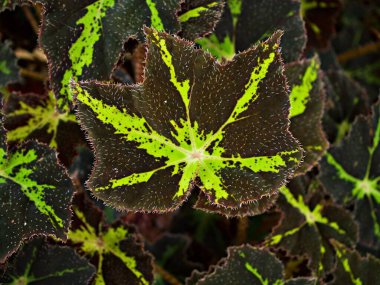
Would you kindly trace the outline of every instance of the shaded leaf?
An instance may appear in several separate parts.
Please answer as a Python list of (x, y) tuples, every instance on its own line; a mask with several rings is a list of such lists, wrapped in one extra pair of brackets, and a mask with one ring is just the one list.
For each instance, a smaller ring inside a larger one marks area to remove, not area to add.
[(20, 5), (28, 2), (26, 1), (28, 0), (2, 0), (0, 3), (0, 12), (1, 12), (6, 9), (13, 9), (17, 6), (15, 5)]
[(262, 249), (258, 249), (248, 245), (244, 245), (237, 247), (231, 247), (227, 249), (228, 253), (227, 258), (220, 260), (217, 266), (211, 268), (208, 273), (200, 273), (196, 271), (193, 273), (192, 277), (188, 278), (186, 284), (190, 285), (194, 284), (201, 285), (211, 285), (215, 284), (236, 285), (241, 284), (262, 285), (266, 284), (281, 285), (288, 284), (311, 285), (316, 284), (316, 279), (306, 278), (292, 279), (284, 282), (283, 273), (283, 265), (273, 254), (266, 250)]
[(324, 81), (326, 89), (326, 109), (323, 120), (323, 127), (327, 135), (330, 142), (336, 144), (340, 142), (347, 134), (356, 116), (360, 114), (366, 114), (369, 108), (367, 95), (365, 90), (356, 82), (349, 77), (341, 70), (334, 71), (330, 70), (325, 73)]
[(320, 187), (314, 195), (306, 190), (305, 186), (297, 185), (298, 180), (290, 183), (290, 188), (284, 187), (280, 189), (281, 197), (279, 201), (280, 208), (284, 215), (282, 221), (274, 230), (266, 245), (276, 246), (284, 249), (294, 255), (305, 256), (309, 259), (309, 265), (311, 269), (319, 275), (331, 271), (334, 267), (334, 250), (329, 241), (332, 238), (337, 239), (351, 248), (356, 244), (358, 229), (350, 213), (339, 207), (333, 204), (328, 203), (319, 197)]
[(328, 147), (328, 143), (322, 128), (322, 118), (324, 107), (324, 93), (322, 81), (322, 75), (319, 70), (320, 66), (319, 60), (315, 57), (313, 59), (292, 63), (285, 66), (285, 74), (288, 80), (290, 87), (290, 117), (291, 121), (290, 126), (290, 131), (300, 143), (305, 151), (303, 160), (295, 172), (298, 174), (302, 174), (311, 169), (319, 160)]
[(5, 133), (1, 129), (0, 148), (0, 203), (2, 210), (0, 216), (0, 262), (4, 261), (7, 255), (15, 251), (19, 246), (22, 240), (37, 234), (52, 234), (65, 241), (69, 224), (70, 216), (69, 206), (73, 190), (71, 181), (63, 167), (57, 164), (57, 160), (55, 151), (34, 142), (24, 144), (8, 152), (5, 141)]
[(123, 45), (129, 37), (136, 37), (143, 41), (142, 29), (143, 25), (151, 26), (159, 30), (166, 30), (172, 32), (178, 31), (180, 28), (176, 13), (179, 8), (179, 0), (143, 0), (66, 0), (62, 1), (36, 0), (44, 5), (44, 17), (41, 34), (41, 43), (47, 55), (50, 67), (50, 75), (54, 92), (58, 98), (58, 105), (60, 109), (65, 110), (72, 99), (72, 93), (69, 85), (71, 79), (78, 80), (94, 79), (101, 80), (108, 80), (123, 49)]
[(342, 0), (301, 0), (301, 10), (302, 18), (304, 19), (307, 33), (307, 44), (309, 48), (326, 48), (329, 44), (332, 37), (335, 33), (335, 26), (337, 18), (341, 10), (342, 6)]
[(179, 20), (181, 23), (181, 37), (191, 40), (207, 35), (213, 31), (217, 23), (220, 19), (223, 10), (224, 4), (224, 0), (185, 0), (182, 4), (181, 10), (179, 14)]
[(85, 140), (74, 114), (67, 111), (63, 113), (59, 113), (56, 109), (56, 101), (54, 93), (50, 92), (44, 95), (30, 94), (11, 94), (3, 107), (3, 112), (5, 116), (4, 121), (4, 125), (7, 130), (7, 141), (11, 144), (23, 142), (29, 139), (36, 139), (41, 142), (48, 144), (49, 146), (58, 150), (60, 159), (65, 165), (69, 165), (75, 153), (75, 148), (76, 144), (85, 144)]
[(88, 258), (92, 264), (96, 265), (97, 271), (93, 284), (121, 284), (127, 279), (129, 284), (151, 284), (153, 277), (152, 259), (150, 255), (144, 251), (142, 243), (134, 233), (134, 230), (121, 221), (117, 221), (111, 225), (105, 224), (102, 212), (84, 195), (83, 191), (75, 196), (73, 204), (73, 210), (74, 214), (68, 238), (70, 244), (77, 248), (80, 253)]
[(367, 284), (380, 285), (380, 279), (378, 278), (378, 274), (380, 270), (380, 260), (368, 254), (366, 257), (361, 257), (357, 251), (354, 251), (347, 248), (342, 244), (336, 241), (332, 241), (332, 245), (333, 243), (337, 254), (338, 264), (337, 268), (334, 272), (334, 281), (327, 283), (330, 285), (363, 285)]
[(86, 259), (79, 257), (72, 248), (61, 246), (57, 246), (49, 245), (45, 239), (39, 238), (27, 242), (11, 259), (5, 274), (0, 277), (0, 282), (8, 284), (26, 284), (51, 285), (49, 284), (65, 285), (69, 284), (86, 285), (95, 272), (94, 267), (88, 263)]
[(355, 204), (355, 217), (360, 225), (360, 236), (362, 243), (369, 244), (379, 243), (380, 239), (380, 186), (379, 182), (380, 178), (380, 149), (379, 145), (380, 137), (380, 104), (375, 104), (372, 109), (372, 117), (358, 117), (352, 126), (349, 135), (339, 145), (332, 147), (321, 162), (321, 172), (320, 179), (324, 186), (338, 203), (345, 205)]
[(18, 68), (16, 62), (16, 58), (10, 46), (9, 42), (1, 43), (0, 41), (0, 88), (5, 86), (9, 83), (13, 81), (17, 81), (18, 77)]
[(284, 35), (281, 44), (282, 54), (286, 62), (294, 61), (299, 59), (306, 43), (306, 34), (300, 12), (300, 3), (295, 0), (227, 0), (221, 20), (217, 25), (214, 33), (209, 37), (196, 41), (205, 49), (206, 49), (219, 59), (223, 57), (229, 59), (233, 57), (236, 53), (243, 51), (249, 48), (253, 45), (269, 37), (277, 30), (284, 30)]
[[(149, 47), (145, 82), (141, 85), (123, 86), (98, 83), (82, 83), (75, 86), (81, 123), (88, 133), (96, 151), (97, 161), (88, 185), (95, 195), (113, 206), (121, 209), (153, 211), (161, 212), (174, 210), (186, 199), (196, 183), (212, 203), (229, 208), (238, 208), (242, 204), (254, 201), (265, 195), (272, 195), (286, 180), (300, 161), (302, 154), (301, 149), (288, 131), (288, 114), (289, 102), (278, 49), (280, 33), (276, 33), (267, 41), (235, 57), (233, 61), (222, 65), (202, 50), (196, 50), (187, 42), (147, 28)], [(237, 71), (241, 76), (236, 78)]]

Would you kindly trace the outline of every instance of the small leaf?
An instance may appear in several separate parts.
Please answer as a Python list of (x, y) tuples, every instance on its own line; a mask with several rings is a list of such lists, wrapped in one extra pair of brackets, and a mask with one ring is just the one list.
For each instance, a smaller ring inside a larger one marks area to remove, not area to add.
[(121, 284), (127, 280), (129, 284), (144, 285), (151, 284), (153, 277), (152, 259), (150, 255), (143, 250), (142, 242), (138, 240), (133, 230), (121, 221), (117, 221), (111, 225), (106, 225), (101, 210), (96, 207), (85, 195), (85, 193), (80, 193), (75, 196), (73, 204), (73, 210), (74, 214), (68, 238), (70, 244), (77, 248), (80, 253), (88, 258), (96, 266), (97, 270), (93, 283), (97, 285), (104, 284)]
[(322, 128), (322, 118), (324, 107), (324, 92), (322, 82), (322, 76), (319, 70), (321, 64), (315, 56), (313, 59), (293, 63), (285, 65), (285, 74), (288, 80), (290, 87), (290, 120), (291, 118), (290, 131), (300, 143), (305, 151), (303, 160), (295, 172), (298, 174), (303, 174), (312, 168), (320, 159), (328, 147), (328, 143)]
[(379, 182), (380, 178), (380, 149), (379, 145), (380, 137), (380, 104), (378, 103), (372, 107), (372, 116), (366, 118), (361, 116), (355, 121), (348, 136), (339, 145), (332, 147), (321, 162), (321, 170), (320, 179), (325, 187), (333, 196), (338, 203), (345, 205), (355, 204), (355, 217), (360, 225), (360, 238), (363, 243), (372, 245), (380, 242), (380, 186)]
[(5, 86), (9, 83), (13, 81), (17, 81), (18, 79), (18, 69), (15, 56), (12, 50), (11, 50), (9, 42), (1, 43), (0, 41), (0, 89)]
[(182, 4), (181, 10), (179, 14), (179, 20), (181, 23), (181, 37), (191, 40), (204, 36), (212, 32), (220, 18), (223, 10), (224, 4), (224, 0), (185, 0)]
[(65, 241), (69, 224), (70, 216), (69, 206), (73, 191), (73, 187), (70, 179), (67, 175), (65, 169), (57, 163), (56, 153), (52, 150), (46, 147), (33, 142), (28, 143), (20, 146), (7, 153), (4, 130), (2, 130), (0, 141), (0, 203), (2, 210), (0, 216), (0, 262), (4, 261), (7, 256), (18, 248), (22, 240), (37, 234), (52, 234)]
[(331, 271), (334, 266), (334, 252), (333, 247), (329, 241), (332, 238), (336, 239), (350, 247), (355, 246), (358, 231), (357, 226), (349, 212), (340, 207), (328, 203), (319, 197), (321, 191), (318, 186), (316, 194), (307, 193), (305, 186), (297, 186), (296, 180), (290, 183), (291, 188), (285, 187), (280, 189), (281, 195), (279, 201), (280, 208), (284, 215), (282, 221), (279, 225), (273, 232), (271, 237), (267, 240), (266, 244), (280, 247), (294, 255), (305, 256), (309, 259), (309, 267), (319, 275)]
[(78, 256), (72, 248), (61, 246), (55, 246), (49, 245), (43, 238), (38, 238), (27, 242), (11, 259), (4, 274), (0, 275), (0, 280), (1, 284), (30, 284), (47, 285), (51, 284), (60, 285), (74, 284), (79, 285), (86, 285), (95, 272), (95, 268), (84, 259)]
[(189, 285), (215, 285), (219, 284), (232, 285), (246, 284), (255, 285), (288, 285), (292, 284), (307, 285), (315, 285), (317, 280), (310, 278), (301, 278), (284, 281), (283, 272), (283, 265), (273, 254), (266, 250), (255, 248), (249, 245), (244, 245), (237, 247), (231, 247), (227, 249), (228, 253), (227, 258), (220, 260), (217, 266), (211, 268), (208, 273), (200, 273), (196, 271), (193, 273), (192, 277), (188, 278), (186, 284)]
[(209, 37), (196, 41), (204, 48), (220, 59), (223, 57), (227, 59), (231, 58), (237, 53), (245, 50), (257, 43), (268, 38), (277, 30), (284, 30), (284, 35), (281, 43), (282, 53), (285, 61), (288, 62), (294, 61), (299, 59), (306, 43), (306, 34), (300, 12), (300, 2), (291, 0), (227, 0), (221, 20), (217, 25), (214, 33)]
[(78, 144), (85, 144), (85, 140), (78, 123), (74, 114), (68, 111), (59, 114), (56, 108), (56, 99), (53, 93), (49, 92), (50, 93), (42, 95), (32, 94), (11, 94), (3, 107), (4, 121), (4, 125), (7, 130), (7, 139), (8, 143), (12, 144), (24, 142), (30, 139), (36, 139), (41, 142), (48, 144), (49, 146), (58, 150), (60, 159), (65, 165), (69, 165), (75, 153), (75, 146)]
[(233, 61), (222, 65), (202, 50), (197, 50), (187, 42), (147, 28), (149, 43), (145, 82), (141, 85), (124, 86), (96, 83), (81, 83), (75, 87), (79, 108), (78, 112), (81, 123), (88, 133), (96, 150), (97, 161), (88, 185), (95, 195), (117, 208), (139, 211), (171, 211), (178, 207), (187, 197), (195, 184), (206, 194), (211, 203), (228, 208), (239, 208), (241, 204), (255, 201), (264, 195), (273, 195), (300, 162), (302, 152), (298, 144), (288, 131), (288, 118), (289, 100), (286, 90), (285, 78), (282, 73), (280, 55), (278, 51), (280, 33), (276, 33), (267, 41), (235, 57)]
[(328, 283), (330, 285), (352, 285), (379, 284), (378, 274), (380, 270), (380, 260), (370, 255), (363, 257), (356, 251), (351, 250), (347, 248), (342, 244), (334, 240), (330, 243), (334, 244), (335, 249), (337, 253), (338, 264), (336, 269), (333, 274), (334, 280)]
[(54, 92), (58, 98), (58, 105), (61, 110), (65, 110), (72, 99), (72, 93), (70, 87), (70, 80), (87, 79), (108, 80), (123, 49), (123, 44), (132, 36), (142, 40), (142, 25), (148, 25), (160, 30), (166, 30), (172, 32), (180, 30), (176, 13), (179, 8), (179, 0), (144, 0), (97, 0), (77, 1), (67, 0), (61, 1), (39, 0), (44, 6), (44, 19), (41, 34), (41, 43), (47, 55), (49, 62), (52, 85)]

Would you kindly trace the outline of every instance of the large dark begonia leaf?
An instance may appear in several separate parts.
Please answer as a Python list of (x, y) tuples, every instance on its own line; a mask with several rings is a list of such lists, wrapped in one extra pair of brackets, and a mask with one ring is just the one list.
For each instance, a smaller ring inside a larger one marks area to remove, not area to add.
[(330, 204), (319, 197), (321, 192), (319, 187), (316, 194), (309, 193), (304, 187), (297, 184), (297, 181), (292, 181), (288, 187), (282, 187), (280, 190), (281, 195), (279, 201), (280, 208), (283, 214), (283, 218), (281, 222), (274, 230), (266, 244), (279, 247), (284, 249), (295, 255), (305, 256), (309, 259), (308, 263), (311, 269), (319, 275), (331, 271), (334, 267), (335, 262), (333, 246), (328, 241), (333, 238), (352, 248), (356, 243), (358, 232), (357, 226), (350, 213), (342, 208), (330, 203)]
[(18, 70), (15, 56), (8, 42), (2, 43), (0, 41), (0, 88), (6, 86), (9, 82), (16, 81), (18, 78)]
[(379, 243), (380, 239), (380, 166), (380, 149), (379, 145), (380, 137), (380, 104), (378, 103), (372, 107), (372, 116), (368, 117), (359, 116), (353, 124), (349, 134), (339, 145), (332, 147), (321, 162), (321, 171), (320, 180), (328, 191), (338, 203), (348, 206), (354, 204), (355, 217), (360, 225), (360, 238), (363, 243), (368, 244)]
[(307, 33), (307, 46), (310, 48), (326, 48), (335, 32), (335, 26), (337, 18), (342, 7), (342, 0), (301, 0), (301, 10), (302, 18), (304, 19)]
[(212, 32), (220, 18), (221, 17), (224, 5), (224, 0), (185, 0), (182, 4), (181, 10), (179, 14), (179, 20), (181, 24), (181, 37), (191, 40), (204, 36)]
[(49, 245), (44, 238), (38, 238), (29, 241), (11, 258), (5, 272), (0, 275), (0, 280), (1, 284), (23, 285), (25, 284), (38, 285), (49, 285), (53, 284), (60, 285), (74, 284), (79, 285), (87, 285), (89, 280), (95, 272), (95, 268), (84, 258), (79, 257), (76, 253), (74, 249), (65, 246)]
[(72, 94), (69, 84), (71, 79), (78, 80), (96, 79), (101, 80), (109, 80), (113, 69), (123, 49), (123, 45), (129, 37), (135, 37), (143, 41), (142, 29), (143, 25), (151, 26), (159, 30), (164, 30), (172, 32), (179, 31), (180, 25), (176, 14), (180, 7), (178, 0), (67, 0), (60, 1), (55, 0), (35, 0), (42, 3), (45, 9), (41, 33), (41, 43), (47, 55), (50, 67), (50, 72), (53, 90), (58, 98), (58, 105), (61, 110), (65, 110), (72, 99)]
[(197, 41), (203, 48), (208, 50), (215, 56), (219, 58), (223, 57), (229, 59), (233, 57), (236, 53), (243, 51), (249, 48), (254, 44), (266, 39), (274, 32), (279, 29), (284, 31), (284, 35), (281, 44), (283, 57), (286, 62), (294, 61), (299, 59), (306, 43), (306, 35), (300, 11), (300, 2), (293, 0), (228, 0), (224, 8), (224, 12), (220, 21), (217, 25), (214, 33), (208, 37)]
[(5, 133), (1, 126), (0, 149), (0, 204), (1, 208), (0, 221), (0, 262), (4, 261), (7, 256), (18, 248), (22, 240), (38, 234), (52, 234), (65, 241), (71, 214), (69, 208), (73, 191), (72, 183), (64, 168), (57, 164), (57, 159), (55, 151), (46, 147), (33, 142), (21, 145), (8, 153), (5, 139)]
[(337, 256), (338, 264), (336, 269), (333, 274), (334, 278), (331, 282), (327, 284), (332, 285), (380, 285), (379, 273), (380, 271), (380, 260), (376, 258), (371, 255), (367, 255), (366, 257), (361, 257), (357, 251), (351, 250), (346, 247), (342, 244), (334, 240), (330, 242), (334, 245)]
[(242, 204), (251, 202), (276, 192), (299, 163), (303, 154), (297, 142), (288, 131), (289, 100), (286, 90), (286, 82), (282, 72), (279, 50), (280, 33), (276, 33), (267, 41), (236, 56), (231, 62), (221, 64), (202, 50), (196, 50), (190, 43), (154, 30), (147, 29), (149, 44), (145, 82), (140, 85), (125, 86), (96, 83), (75, 84), (81, 124), (87, 131), (96, 151), (97, 161), (88, 185), (95, 195), (117, 208), (141, 211), (169, 211), (178, 207), (187, 197), (196, 183), (213, 204), (237, 209)]
[(16, 6), (17, 5), (25, 4), (28, 3), (27, 0), (2, 0), (0, 3), (0, 12), (1, 12), (6, 9), (14, 9)]
[(217, 266), (211, 267), (210, 272), (202, 273), (195, 271), (191, 277), (187, 279), (186, 285), (220, 285), (218, 284), (233, 285), (247, 284), (254, 285), (288, 285), (292, 284), (307, 285), (316, 285), (316, 279), (308, 278), (298, 278), (285, 281), (283, 275), (283, 265), (275, 256), (275, 255), (266, 250), (257, 248), (247, 245), (237, 247), (232, 247), (228, 248), (228, 254), (227, 258), (222, 259)]
[(362, 114), (367, 114), (369, 110), (368, 97), (365, 90), (356, 82), (341, 70), (330, 70), (325, 73), (324, 81), (326, 90), (326, 108), (323, 119), (323, 128), (325, 131), (330, 142), (336, 144), (340, 142), (348, 133), (352, 123), (357, 115)]
[(291, 118), (290, 130), (296, 139), (298, 139), (305, 152), (305, 157), (296, 171), (297, 174), (303, 174), (315, 165), (328, 147), (328, 143), (322, 128), (322, 119), (324, 107), (324, 91), (322, 81), (322, 75), (319, 69), (321, 64), (316, 57), (311, 59), (300, 62), (294, 62), (285, 66), (285, 74), (288, 80), (290, 87), (290, 120)]
[(115, 285), (122, 284), (128, 280), (128, 284), (137, 285), (146, 285), (151, 284), (153, 277), (152, 256), (144, 251), (142, 243), (137, 237), (133, 229), (121, 221), (117, 221), (111, 225), (105, 224), (102, 211), (95, 206), (86, 196), (84, 192), (76, 194), (73, 203), (73, 218), (68, 237), (69, 244), (77, 248), (80, 253), (89, 258), (90, 262), (96, 266), (97, 270), (92, 284), (99, 285)]
[(61, 113), (56, 110), (56, 99), (52, 91), (44, 95), (30, 94), (11, 94), (8, 98), (3, 107), (4, 121), (4, 127), (8, 130), (7, 135), (7, 141), (11, 144), (20, 143), (30, 139), (34, 139), (47, 144), (51, 147), (57, 149), (60, 159), (65, 165), (69, 165), (75, 153), (75, 146), (78, 144), (85, 144), (85, 140), (81, 130), (74, 114), (68, 111)]

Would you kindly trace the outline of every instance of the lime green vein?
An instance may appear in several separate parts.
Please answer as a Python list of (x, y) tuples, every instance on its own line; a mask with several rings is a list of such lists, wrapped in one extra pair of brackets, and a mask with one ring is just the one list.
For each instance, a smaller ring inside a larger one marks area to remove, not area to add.
[[(54, 189), (55, 186), (43, 184), (39, 184), (29, 177), (33, 172), (33, 170), (25, 167), (26, 165), (32, 163), (38, 159), (36, 152), (34, 150), (20, 151), (11, 154), (9, 160), (7, 160), (5, 150), (0, 149), (0, 176), (4, 178), (3, 182), (9, 180), (20, 186), (20, 189), (27, 198), (32, 202), (33, 202), (38, 211), (47, 216), (54, 228), (59, 227), (63, 228), (63, 220), (58, 216), (50, 205), (47, 205), (44, 199), (44, 193), (49, 189)], [(16, 166), (18, 168), (17, 173), (15, 170)]]
[(0, 61), (0, 73), (2, 73), (6, 75), (9, 75), (11, 72), (12, 71), (8, 68), (7, 63), (5, 60), (4, 61)]
[[(252, 265), (247, 262), (245, 262), (245, 268), (251, 273), (259, 280), (262, 285), (271, 285), (269, 282), (268, 278), (264, 278), (258, 271), (257, 269), (252, 266)], [(283, 285), (284, 283), (284, 281), (280, 279), (278, 279), (272, 284), (275, 285)]]
[(205, 6), (200, 6), (190, 10), (179, 16), (179, 20), (182, 22), (186, 22), (191, 19), (193, 18), (197, 18), (201, 16), (202, 12), (208, 11), (209, 9), (218, 5), (218, 2), (214, 2), (210, 3)]
[[(134, 257), (128, 256), (120, 248), (120, 243), (124, 240), (128, 239), (129, 234), (127, 229), (122, 226), (117, 227), (116, 229), (111, 227), (104, 232), (100, 232), (96, 235), (96, 230), (89, 224), (82, 212), (77, 209), (74, 209), (75, 215), (80, 219), (83, 224), (80, 228), (74, 231), (70, 231), (68, 237), (73, 243), (80, 244), (82, 251), (92, 257), (97, 253), (99, 256), (98, 270), (95, 285), (104, 285), (105, 283), (102, 274), (102, 263), (105, 254), (112, 254), (121, 260), (124, 264), (136, 277), (142, 283), (140, 284), (148, 285), (149, 283), (144, 277), (142, 273), (137, 268), (137, 263)], [(100, 231), (102, 228), (101, 223), (99, 227)]]
[(67, 69), (64, 74), (61, 82), (62, 86), (60, 93), (66, 99), (60, 98), (58, 103), (62, 108), (67, 100), (72, 101), (72, 91), (70, 87), (70, 80), (77, 80), (82, 75), (84, 67), (90, 67), (93, 61), (94, 51), (94, 47), (102, 35), (102, 20), (106, 15), (108, 9), (113, 7), (115, 3), (115, 0), (99, 0), (86, 7), (87, 13), (75, 23), (78, 25), (82, 25), (83, 28), (80, 36), (72, 45), (69, 50), (69, 58), (71, 62), (71, 68)]
[(146, 2), (151, 12), (151, 27), (159, 31), (164, 31), (165, 29), (156, 6), (155, 0), (146, 0)]
[(346, 271), (350, 277), (351, 280), (354, 285), (363, 285), (362, 281), (358, 278), (355, 277), (351, 269), (351, 267), (348, 258), (344, 255), (346, 254), (346, 250), (342, 248), (343, 249), (338, 248), (338, 246), (335, 246), (335, 248), (337, 256), (341, 262), (344, 269), (344, 271)]
[(299, 85), (293, 85), (290, 95), (290, 118), (303, 114), (306, 110), (306, 106), (310, 99), (310, 93), (313, 88), (313, 83), (317, 80), (318, 76), (319, 65), (315, 59), (312, 59), (304, 74), (302, 78), (302, 83)]

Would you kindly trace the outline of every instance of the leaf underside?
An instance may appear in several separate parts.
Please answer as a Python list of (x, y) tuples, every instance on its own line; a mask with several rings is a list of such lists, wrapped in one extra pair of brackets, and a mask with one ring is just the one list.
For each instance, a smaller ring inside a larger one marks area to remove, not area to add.
[(267, 41), (235, 57), (232, 61), (222, 65), (202, 50), (197, 50), (187, 42), (147, 28), (149, 48), (144, 82), (140, 85), (125, 86), (96, 83), (81, 83), (75, 86), (80, 121), (92, 141), (96, 152), (97, 162), (88, 185), (95, 195), (113, 206), (121, 209), (153, 211), (166, 211), (176, 209), (186, 198), (195, 184), (200, 188), (212, 204), (233, 209), (267, 196), (273, 195), (300, 162), (302, 152), (296, 141), (288, 131), (288, 116), (289, 102), (278, 49), (280, 33), (276, 33)]

